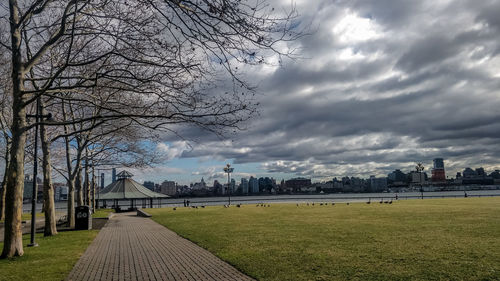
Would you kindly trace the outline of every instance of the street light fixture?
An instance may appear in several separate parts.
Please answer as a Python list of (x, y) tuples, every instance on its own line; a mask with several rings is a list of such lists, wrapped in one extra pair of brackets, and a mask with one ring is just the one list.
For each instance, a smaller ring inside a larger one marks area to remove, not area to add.
[(47, 120), (52, 120), (52, 115), (51, 113), (44, 115), (40, 114), (40, 98), (38, 96), (36, 106), (36, 114), (34, 115), (27, 114), (26, 117), (29, 118), (35, 118), (35, 128), (34, 151), (33, 177), (32, 196), (32, 203), (31, 226), (31, 233), (30, 244), (26, 245), (29, 247), (35, 247), (39, 245), (35, 242), (36, 220), (36, 213), (37, 191), (37, 179), (38, 161), (37, 157), (38, 139), (38, 126), (39, 122), (44, 118)]
[(228, 192), (228, 205), (232, 204), (231, 203), (231, 201), (230, 194), (231, 196), (230, 179), (230, 173), (232, 173), (234, 169), (230, 167), (230, 164), (227, 164), (225, 168), (224, 166), (224, 172), (228, 174), (228, 188), (227, 186)]

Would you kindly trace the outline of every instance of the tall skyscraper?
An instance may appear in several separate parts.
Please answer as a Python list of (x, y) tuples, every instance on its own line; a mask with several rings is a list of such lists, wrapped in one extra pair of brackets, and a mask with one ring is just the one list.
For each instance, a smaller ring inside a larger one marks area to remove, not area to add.
[(442, 182), (446, 181), (445, 171), (444, 166), (444, 162), (443, 158), (435, 158), (433, 161), (433, 165), (432, 174), (431, 178), (433, 182)]
[(242, 191), (243, 194), (248, 194), (249, 190), (249, 183), (247, 179), (245, 178), (241, 178), (241, 184), (240, 184)]
[(252, 193), (259, 193), (259, 189), (258, 180), (252, 176), (251, 176), (248, 183), (249, 187), (249, 192)]

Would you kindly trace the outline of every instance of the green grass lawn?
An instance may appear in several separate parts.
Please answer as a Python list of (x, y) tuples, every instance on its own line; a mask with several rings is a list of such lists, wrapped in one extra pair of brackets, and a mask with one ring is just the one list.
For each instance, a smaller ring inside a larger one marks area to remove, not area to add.
[[(30, 235), (24, 235), (23, 239), (24, 251), (25, 251), (23, 256), (10, 259), (0, 259), (0, 280), (7, 280), (11, 281), (18, 280), (63, 280), (69, 273), (79, 258), (97, 235), (98, 230), (91, 230), (89, 231), (71, 231), (61, 232), (57, 235), (52, 237), (43, 237), (43, 234), (37, 234), (36, 241), (39, 245), (38, 247), (26, 247), (30, 241)], [(4, 244), (0, 241), (0, 250)]]
[(205, 248), (249, 275), (260, 280), (496, 280), (500, 280), (500, 197), (491, 198), (437, 199), (399, 201), (392, 204), (365, 203), (312, 206), (289, 204), (273, 204), (269, 207), (257, 207), (253, 205), (245, 205), (239, 208), (208, 207), (204, 209), (178, 208), (174, 212), (172, 208), (164, 209), (148, 209), (154, 220)]
[[(31, 213), (23, 213), (22, 215), (22, 219), (23, 221), (30, 220), (31, 220)], [(36, 218), (42, 218), (44, 217), (44, 213), (39, 212), (41, 213), (36, 213)], [(0, 220), (0, 222), (4, 222), (4, 220)]]
[(109, 214), (114, 212), (114, 210), (112, 209), (97, 209), (92, 215), (93, 218), (106, 218), (110, 215)]

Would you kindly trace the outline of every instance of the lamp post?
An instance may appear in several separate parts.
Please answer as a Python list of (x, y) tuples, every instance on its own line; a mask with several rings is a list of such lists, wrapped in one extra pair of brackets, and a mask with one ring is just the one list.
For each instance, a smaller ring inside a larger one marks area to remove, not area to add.
[(424, 169), (424, 167), (421, 162), (417, 163), (416, 167), (415, 167), (418, 174), (419, 176), (419, 180), (418, 178), (420, 185), (421, 198), (423, 201), (424, 197), (423, 191), (424, 193), (423, 186), (422, 173)]
[(230, 194), (231, 196), (230, 179), (230, 173), (232, 173), (234, 169), (230, 167), (230, 164), (227, 164), (225, 168), (224, 166), (224, 172), (228, 174), (228, 205), (232, 204), (231, 203), (231, 201)]
[(39, 122), (42, 118), (46, 118), (48, 120), (52, 119), (52, 114), (40, 115), (40, 97), (38, 97), (36, 104), (36, 114), (34, 115), (27, 114), (26, 117), (29, 118), (35, 118), (35, 128), (34, 149), (33, 156), (34, 154), (33, 174), (32, 197), (31, 232), (30, 244), (26, 245), (29, 247), (35, 247), (39, 245), (35, 242), (36, 220), (36, 213), (37, 191), (37, 179), (38, 161), (37, 157), (38, 139), (38, 126)]

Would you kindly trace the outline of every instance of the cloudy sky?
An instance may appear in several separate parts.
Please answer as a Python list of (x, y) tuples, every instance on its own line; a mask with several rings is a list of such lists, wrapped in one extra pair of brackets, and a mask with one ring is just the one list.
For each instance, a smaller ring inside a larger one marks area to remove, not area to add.
[[(433, 158), (444, 157), (448, 176), (452, 177), (467, 166), (484, 168), (489, 171), (500, 168), (500, 30), (500, 0), (469, 1), (425, 0), (416, 1), (390, 0), (308, 1), (296, 1), (302, 25), (307, 25), (314, 33), (294, 43), (300, 50), (301, 59), (285, 61), (280, 67), (267, 67), (250, 71), (249, 77), (259, 82), (260, 115), (252, 119), (246, 130), (225, 140), (221, 140), (203, 133), (193, 138), (190, 146), (184, 141), (171, 141), (159, 145), (158, 149), (168, 154), (170, 160), (163, 165), (141, 171), (134, 171), (138, 180), (150, 179), (159, 182), (168, 179), (187, 184), (204, 178), (211, 184), (214, 179), (222, 176), (223, 165), (228, 162), (234, 165), (236, 179), (252, 175), (273, 177), (279, 180), (299, 176), (311, 177), (314, 181), (327, 180), (333, 177), (383, 175), (397, 168), (407, 171), (412, 170), (416, 162), (422, 162), (429, 173)], [(290, 1), (271, 0), (272, 5), (289, 7)]]

